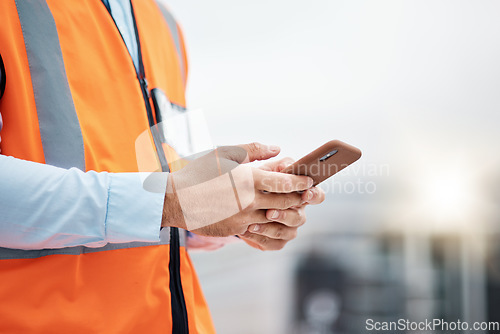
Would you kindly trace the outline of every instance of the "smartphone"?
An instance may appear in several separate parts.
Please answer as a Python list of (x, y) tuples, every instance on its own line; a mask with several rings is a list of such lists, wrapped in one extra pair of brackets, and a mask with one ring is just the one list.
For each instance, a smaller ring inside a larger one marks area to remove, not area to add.
[(286, 168), (281, 172), (298, 175), (305, 175), (311, 177), (314, 181), (314, 186), (315, 186), (332, 176), (356, 161), (361, 157), (361, 152), (358, 148), (338, 140), (333, 140), (326, 143)]

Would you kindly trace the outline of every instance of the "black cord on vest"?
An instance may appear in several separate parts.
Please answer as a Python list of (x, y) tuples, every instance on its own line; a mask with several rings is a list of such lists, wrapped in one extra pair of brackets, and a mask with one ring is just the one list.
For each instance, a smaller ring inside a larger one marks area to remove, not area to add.
[(5, 67), (2, 58), (0, 54), (0, 99), (1, 99), (3, 95), (5, 90), (6, 80)]

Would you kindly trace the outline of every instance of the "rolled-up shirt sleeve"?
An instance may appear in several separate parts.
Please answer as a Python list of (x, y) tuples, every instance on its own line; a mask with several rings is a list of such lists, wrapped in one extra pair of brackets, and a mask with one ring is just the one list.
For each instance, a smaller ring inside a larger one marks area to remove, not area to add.
[(110, 243), (143, 242), (158, 242), (162, 216), (165, 192), (157, 189), (166, 189), (167, 173), (156, 173), (154, 180), (156, 190), (146, 189), (143, 185), (144, 176), (140, 173), (130, 173), (84, 172), (76, 168), (66, 169), (22, 160), (11, 157), (0, 155), (0, 247), (19, 249), (35, 249), (58, 248), (77, 246), (100, 247)]

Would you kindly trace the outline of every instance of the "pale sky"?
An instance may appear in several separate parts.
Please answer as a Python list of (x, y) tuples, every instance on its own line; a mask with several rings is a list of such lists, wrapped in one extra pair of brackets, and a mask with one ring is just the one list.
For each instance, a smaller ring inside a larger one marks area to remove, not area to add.
[(256, 1), (198, 0), (169, 0), (168, 4), (184, 29), (188, 48), (190, 65), (188, 102), (191, 107), (202, 107), (205, 111), (214, 141), (217, 145), (258, 141), (282, 145), (283, 153), (297, 158), (330, 139), (341, 139), (360, 147), (364, 153), (364, 161), (398, 163), (402, 158), (412, 162), (415, 150), (427, 151), (439, 159), (443, 152), (460, 151), (466, 147), (492, 145), (498, 146), (499, 137), (496, 128), (499, 123), (500, 92), (500, 38), (499, 1), (342, 1), (318, 0), (306, 2), (277, 0)]

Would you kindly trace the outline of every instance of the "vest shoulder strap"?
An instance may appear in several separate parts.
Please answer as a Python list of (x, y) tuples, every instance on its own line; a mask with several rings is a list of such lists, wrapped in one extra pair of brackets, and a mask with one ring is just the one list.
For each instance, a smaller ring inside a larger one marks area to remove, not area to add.
[(156, 0), (158, 6), (169, 29), (171, 34), (176, 48), (180, 66), (181, 67), (184, 84), (186, 84), (187, 74), (187, 65), (185, 49), (183, 40), (183, 36), (181, 30), (174, 17), (167, 8), (165, 4), (160, 0)]

